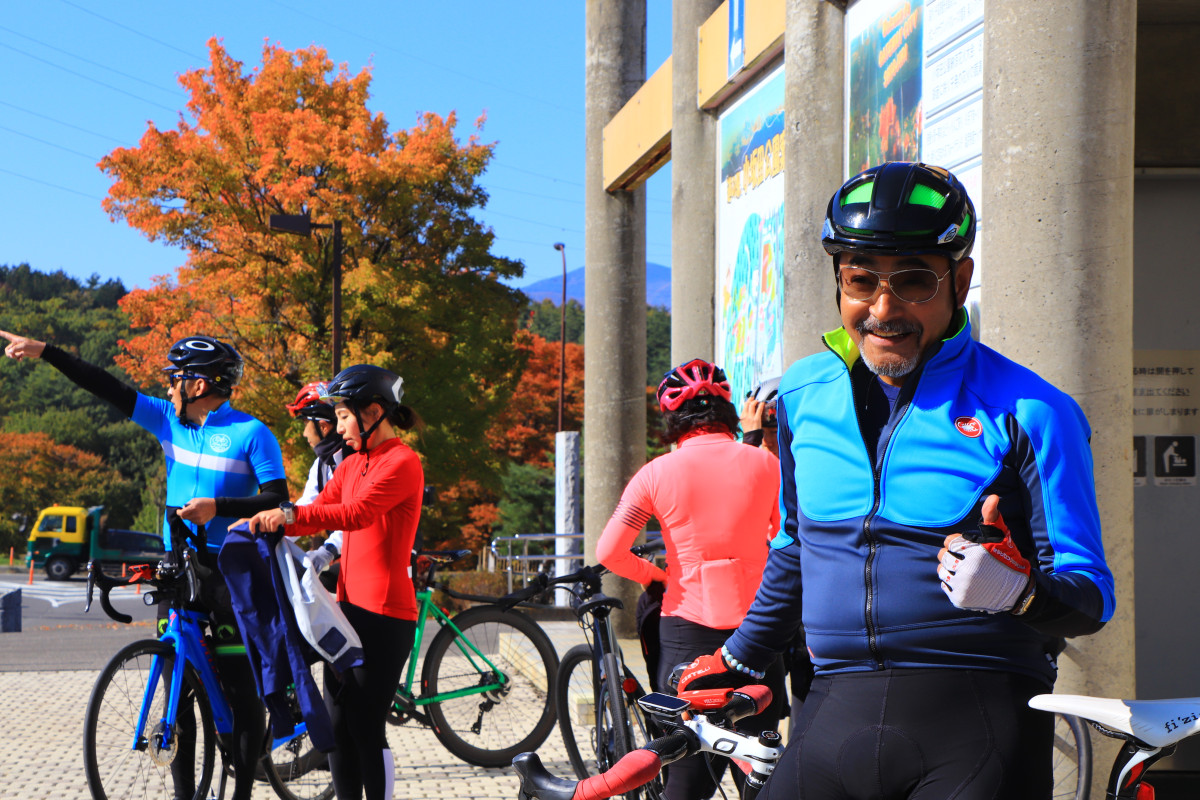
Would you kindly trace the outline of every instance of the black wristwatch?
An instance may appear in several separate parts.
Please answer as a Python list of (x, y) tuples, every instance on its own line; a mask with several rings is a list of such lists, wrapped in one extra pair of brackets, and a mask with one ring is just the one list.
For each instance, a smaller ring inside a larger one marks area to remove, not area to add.
[(295, 515), (295, 504), (290, 501), (285, 501), (278, 506), (284, 515), (284, 521), (285, 525), (290, 525), (294, 524), (296, 520)]

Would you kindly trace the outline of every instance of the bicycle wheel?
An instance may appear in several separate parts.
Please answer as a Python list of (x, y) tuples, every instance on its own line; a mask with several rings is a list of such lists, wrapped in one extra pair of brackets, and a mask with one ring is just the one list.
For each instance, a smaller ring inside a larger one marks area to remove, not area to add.
[[(616, 741), (611, 712), (607, 711), (601, 717), (597, 717), (597, 708), (607, 709), (607, 700), (610, 695), (607, 685), (597, 690), (594, 680), (593, 653), (591, 645), (581, 644), (570, 649), (562, 658), (555, 684), (555, 701), (560, 731), (568, 757), (577, 778), (581, 780), (605, 771), (616, 761)], [(632, 692), (624, 692), (624, 685), (619, 695), (624, 698), (629, 738), (621, 738), (632, 750), (642, 746), (656, 736), (649, 720), (636, 703), (640, 688), (627, 666), (624, 678), (638, 688)], [(656, 800), (663, 795), (660, 777), (638, 790), (652, 800)], [(597, 738), (597, 730), (607, 731)]]
[(1090, 791), (1092, 764), (1092, 751), (1087, 725), (1079, 717), (1055, 713), (1053, 765), (1055, 782), (1053, 796), (1057, 800), (1087, 800)]
[(634, 748), (626, 705), (626, 699), (622, 684), (624, 676), (618, 673), (616, 659), (614, 653), (604, 653), (602, 661), (604, 667), (597, 707), (597, 726), (598, 750), (607, 753), (608, 761), (605, 769), (614, 764)]
[[(166, 697), (169, 690), (168, 680), (175, 655), (170, 645), (153, 639), (133, 643), (120, 650), (101, 672), (94, 687), (85, 713), (84, 758), (88, 785), (94, 800), (126, 800), (175, 796), (171, 766), (178, 756), (178, 739), (173, 737), (170, 747), (162, 747)], [(213, 777), (216, 743), (212, 713), (206, 692), (193, 668), (188, 666), (184, 674), (185, 693), (180, 702), (192, 705), (197, 723), (193, 763), (189, 766), (196, 785), (194, 796), (197, 800), (205, 797)], [(153, 690), (146, 719), (145, 735), (136, 742), (134, 737), (151, 672), (152, 660), (161, 658), (162, 676)]]
[(592, 647), (581, 643), (571, 648), (560, 661), (555, 683), (554, 698), (560, 731), (568, 757), (577, 778), (582, 780), (601, 771), (595, 753), (596, 701), (593, 674)]
[[(289, 687), (288, 694), (293, 723), (298, 727), (292, 736), (278, 740), (270, 739), (267, 744), (268, 752), (261, 764), (264, 776), (278, 796), (284, 800), (329, 800), (335, 795), (327, 755), (314, 748), (305, 727), (299, 704), (294, 694), (294, 687)], [(313, 665), (312, 671), (314, 678), (323, 691), (323, 662)]]
[[(447, 625), (432, 640), (422, 670), (422, 697), (443, 696), (427, 706), (435, 735), (451, 753), (467, 763), (487, 767), (507, 767), (518, 753), (536, 750), (553, 728), (555, 711), (551, 686), (559, 663), (552, 642), (538, 625), (522, 613), (484, 605), (461, 612), (452, 620), (462, 633), (460, 637)], [(498, 686), (480, 693), (477, 687)]]

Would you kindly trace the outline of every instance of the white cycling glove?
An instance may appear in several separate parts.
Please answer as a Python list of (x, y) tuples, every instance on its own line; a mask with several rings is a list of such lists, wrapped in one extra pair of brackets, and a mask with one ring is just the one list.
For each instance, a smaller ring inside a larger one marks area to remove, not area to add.
[(327, 544), (321, 546), (309, 551), (305, 554), (304, 561), (306, 568), (315, 570), (318, 574), (326, 570), (332, 562), (337, 556), (337, 551)]
[(985, 503), (984, 522), (1003, 533), (1002, 541), (977, 543), (957, 535), (948, 539), (937, 570), (943, 591), (954, 605), (960, 609), (996, 613), (1012, 611), (1032, 583), (1030, 562), (1017, 550), (1006, 525), (996, 509), (999, 502)]

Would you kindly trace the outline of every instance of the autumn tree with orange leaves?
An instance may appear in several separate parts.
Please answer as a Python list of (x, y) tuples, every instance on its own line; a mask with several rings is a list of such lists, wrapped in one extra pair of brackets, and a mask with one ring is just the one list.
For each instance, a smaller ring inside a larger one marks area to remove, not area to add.
[(12, 465), (20, 464), (20, 468), (0, 470), (0, 507), (5, 511), (0, 517), (0, 548), (22, 547), (27, 531), (21, 528), (32, 524), (41, 508), (53, 505), (70, 505), (89, 506), (100, 503), (109, 485), (120, 480), (120, 473), (104, 463), (100, 456), (69, 445), (58, 444), (48, 434), (0, 432), (0, 463)]
[(149, 238), (185, 248), (187, 262), (150, 289), (130, 292), (121, 303), (138, 332), (127, 341), (120, 365), (142, 382), (157, 380), (165, 351), (174, 339), (200, 331), (232, 342), (246, 359), (246, 375), (234, 403), (267, 422), (280, 435), (293, 479), (299, 481), (311, 455), (282, 407), (306, 381), (330, 377), (332, 264), (328, 238), (307, 239), (268, 231), (270, 214), (310, 214), (315, 223), (342, 222), (344, 239), (343, 284), (344, 365), (367, 362), (394, 370), (405, 379), (405, 398), (428, 423), (417, 448), (424, 456), (427, 482), (443, 488), (441, 502), (427, 513), (426, 543), (434, 546), (458, 540), (471, 506), (497, 484), (498, 459), (488, 446), (488, 434), (509, 399), (525, 353), (512, 344), (523, 296), (499, 281), (521, 276), (522, 264), (490, 254), (494, 235), (470, 215), (488, 199), (477, 181), (492, 156), (492, 145), (479, 142), (480, 121), (464, 143), (455, 138), (456, 117), (425, 113), (411, 129), (391, 131), (383, 115), (368, 110), (370, 71), (351, 75), (344, 64), (336, 69), (321, 47), (291, 50), (264, 45), (261, 65), (248, 72), (214, 39), (209, 42), (211, 65), (180, 76), (190, 100), (175, 129), (148, 128), (137, 147), (115, 149), (99, 165), (114, 180), (104, 204), (112, 219), (124, 220)]

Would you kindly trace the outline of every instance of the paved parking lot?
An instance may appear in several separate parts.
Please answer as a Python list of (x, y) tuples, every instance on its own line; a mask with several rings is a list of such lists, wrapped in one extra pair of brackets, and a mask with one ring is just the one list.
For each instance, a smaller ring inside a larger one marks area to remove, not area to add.
[[(0, 634), (0, 652), (11, 654), (14, 647), (26, 652), (22, 664), (38, 661), (38, 653), (49, 654), (52, 660), (38, 668), (0, 671), (0, 729), (4, 734), (4, 751), (0, 758), (0, 781), (7, 797), (16, 800), (84, 800), (89, 797), (83, 770), (82, 733), (84, 712), (99, 666), (79, 667), (67, 653), (74, 652), (82, 662), (101, 663), (127, 641), (145, 634), (134, 630), (99, 627)], [(450, 755), (427, 728), (412, 724), (387, 729), (396, 764), (396, 797), (426, 800), (449, 797), (471, 800), (514, 800), (518, 784), (509, 770), (475, 768)], [(572, 773), (556, 727), (539, 752), (551, 771), (566, 776)], [(548, 622), (542, 624), (552, 636), (560, 655), (584, 638), (575, 622)], [(275, 797), (268, 784), (256, 786), (255, 800)], [(637, 643), (631, 641), (622, 646), (640, 668)]]

